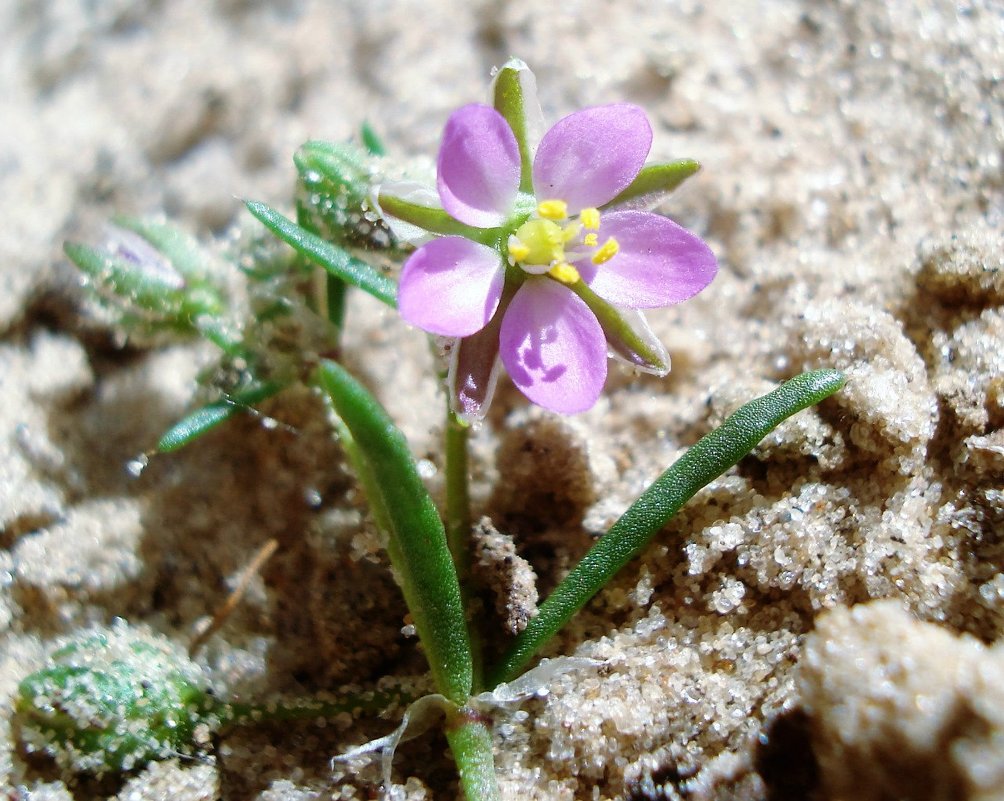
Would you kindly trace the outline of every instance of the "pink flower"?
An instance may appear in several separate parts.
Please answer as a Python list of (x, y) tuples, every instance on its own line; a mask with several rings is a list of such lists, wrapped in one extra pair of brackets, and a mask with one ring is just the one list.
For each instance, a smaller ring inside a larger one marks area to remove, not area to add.
[(483, 418), (493, 393), (500, 359), (516, 386), (533, 402), (558, 413), (576, 413), (593, 407), (606, 380), (608, 351), (639, 368), (662, 375), (669, 371), (669, 358), (637, 310), (671, 305), (693, 296), (709, 284), (718, 269), (714, 255), (702, 240), (663, 216), (628, 207), (652, 189), (641, 176), (653, 134), (643, 109), (627, 103), (587, 108), (563, 118), (543, 135), (535, 149), (531, 138), (537, 117), (527, 99), (534, 93), (533, 76), (521, 62), (510, 62), (496, 78), (495, 107), (472, 104), (453, 112), (446, 125), (437, 163), (437, 192), (441, 208), (415, 198), (414, 187), (395, 195), (395, 187), (381, 189), (379, 200), (384, 211), (442, 236), (422, 244), (404, 263), (398, 294), (399, 311), (406, 321), (430, 333), (454, 338), (450, 371), (451, 401), (456, 412), (465, 419)]

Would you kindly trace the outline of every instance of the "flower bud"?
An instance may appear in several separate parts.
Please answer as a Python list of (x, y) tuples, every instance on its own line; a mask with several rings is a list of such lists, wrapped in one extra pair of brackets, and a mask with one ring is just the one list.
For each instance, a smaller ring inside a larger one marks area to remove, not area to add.
[(370, 249), (385, 249), (396, 245), (393, 236), (385, 223), (369, 201), (373, 186), (378, 180), (377, 159), (354, 145), (319, 141), (308, 141), (295, 153), (294, 159), (299, 175), (297, 205), (301, 225), (309, 225), (320, 235), (339, 244)]
[(104, 243), (98, 248), (68, 241), (64, 247), (66, 254), (83, 272), (102, 298), (119, 311), (123, 323), (154, 331), (167, 330), (182, 334), (198, 333), (205, 322), (222, 316), (228, 307), (223, 290), (213, 273), (213, 259), (196, 241), (176, 228), (165, 224), (130, 218), (118, 218), (108, 226)]

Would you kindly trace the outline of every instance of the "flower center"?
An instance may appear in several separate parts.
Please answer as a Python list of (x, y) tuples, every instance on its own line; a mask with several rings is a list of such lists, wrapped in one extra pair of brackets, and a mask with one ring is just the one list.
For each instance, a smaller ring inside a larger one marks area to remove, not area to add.
[(564, 260), (565, 231), (554, 222), (544, 219), (531, 219), (520, 226), (510, 239), (509, 252), (511, 257), (529, 272), (537, 274), (543, 273), (554, 261)]
[(562, 283), (573, 284), (580, 280), (580, 273), (572, 264), (588, 257), (596, 266), (609, 261), (620, 250), (616, 239), (610, 237), (600, 246), (597, 232), (600, 225), (600, 211), (594, 208), (582, 209), (576, 219), (569, 219), (565, 202), (557, 199), (540, 201), (535, 216), (522, 224), (508, 239), (508, 260), (511, 265), (519, 265), (525, 272), (535, 275), (547, 274)]

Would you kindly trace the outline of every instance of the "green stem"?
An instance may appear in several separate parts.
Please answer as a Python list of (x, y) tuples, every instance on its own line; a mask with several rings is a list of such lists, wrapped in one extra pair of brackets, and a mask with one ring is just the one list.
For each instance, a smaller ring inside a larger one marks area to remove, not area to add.
[(445, 441), (446, 498), (445, 523), (448, 544), (457, 573), (468, 624), (473, 659), (472, 693), (476, 694), (483, 689), (483, 642), (478, 607), (471, 603), (471, 519), (469, 485), (469, 463), (468, 448), (470, 428), (449, 408), (447, 414)]
[(468, 470), (468, 448), (469, 426), (459, 419), (452, 410), (448, 410), (445, 437), (446, 505), (445, 520), (448, 544), (462, 587), (466, 586), (470, 570), (470, 537), (471, 521)]
[(346, 298), (348, 290), (348, 286), (344, 281), (326, 273), (327, 287), (327, 318), (335, 327), (340, 338), (341, 333), (344, 329), (346, 309)]
[(492, 735), (490, 722), (469, 707), (462, 707), (448, 717), (446, 725), (446, 736), (455, 759), (464, 796), (469, 801), (497, 801), (501, 798), (495, 772)]
[(221, 727), (241, 726), (264, 722), (333, 719), (343, 715), (380, 714), (391, 708), (404, 706), (415, 698), (415, 692), (400, 689), (357, 691), (295, 699), (284, 699), (261, 703), (243, 703), (239, 702), (223, 703), (214, 711), (220, 722)]
[(824, 369), (802, 374), (788, 381), (769, 394), (747, 403), (734, 413), (718, 428), (701, 439), (655, 481), (593, 547), (543, 603), (538, 614), (514, 640), (498, 664), (488, 675), (488, 688), (515, 679), (540, 647), (559, 631), (623, 566), (640, 553), (669, 520), (693, 495), (748, 454), (768, 433), (786, 418), (824, 399), (842, 387), (847, 378), (838, 370)]
[[(347, 286), (343, 280), (328, 273), (321, 266), (311, 265), (314, 274), (312, 278), (313, 289), (307, 302), (315, 313), (327, 318), (334, 328), (333, 334), (334, 346), (338, 347), (344, 326), (345, 302)], [(320, 232), (312, 223), (310, 212), (306, 207), (298, 204), (296, 212), (296, 221), (303, 229), (316, 236), (320, 236)], [(297, 255), (305, 262), (309, 261), (302, 254)]]

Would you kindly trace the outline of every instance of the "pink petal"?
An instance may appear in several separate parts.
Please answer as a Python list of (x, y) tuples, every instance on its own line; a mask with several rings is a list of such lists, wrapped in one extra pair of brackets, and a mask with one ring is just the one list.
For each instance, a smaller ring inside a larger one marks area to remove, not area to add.
[(496, 314), (487, 326), (473, 335), (456, 340), (452, 346), (448, 375), (451, 408), (461, 420), (470, 423), (484, 418), (493, 398), (500, 370), (500, 361), (498, 357), (499, 343), (500, 314)]
[(500, 333), (500, 354), (507, 371), (518, 388), (534, 403), (558, 413), (574, 414), (592, 408), (600, 393), (607, 375), (606, 340), (597, 319), (581, 299), (565, 286), (549, 277), (528, 277), (517, 292), (505, 314)]
[(507, 218), (517, 193), (520, 179), (520, 157), (517, 141), (508, 124), (499, 112), (487, 105), (471, 104), (458, 109), (447, 120), (438, 157), (437, 174), (437, 188), (444, 209), (457, 220), (475, 227), (485, 228), (499, 225)]
[(575, 263), (583, 278), (594, 292), (610, 303), (631, 308), (651, 308), (671, 305), (692, 297), (708, 285), (717, 273), (717, 259), (705, 242), (669, 219), (652, 213), (637, 211), (603, 213), (599, 234), (600, 243), (613, 236), (621, 248), (611, 260), (596, 267), (588, 259)]
[(559, 199), (566, 201), (572, 215), (583, 208), (600, 206), (611, 200), (631, 183), (643, 166), (652, 142), (652, 131), (644, 112), (640, 107), (630, 104), (614, 104), (585, 109), (563, 118), (544, 135), (535, 156), (533, 172), (535, 194), (538, 200)]
[(492, 317), (498, 305), (504, 281), (504, 271), (499, 253), (488, 247), (456, 236), (433, 239), (414, 252), (404, 264), (398, 290), (398, 306), (400, 314), (407, 322), (433, 334), (458, 337), (470, 335), (484, 327)]

